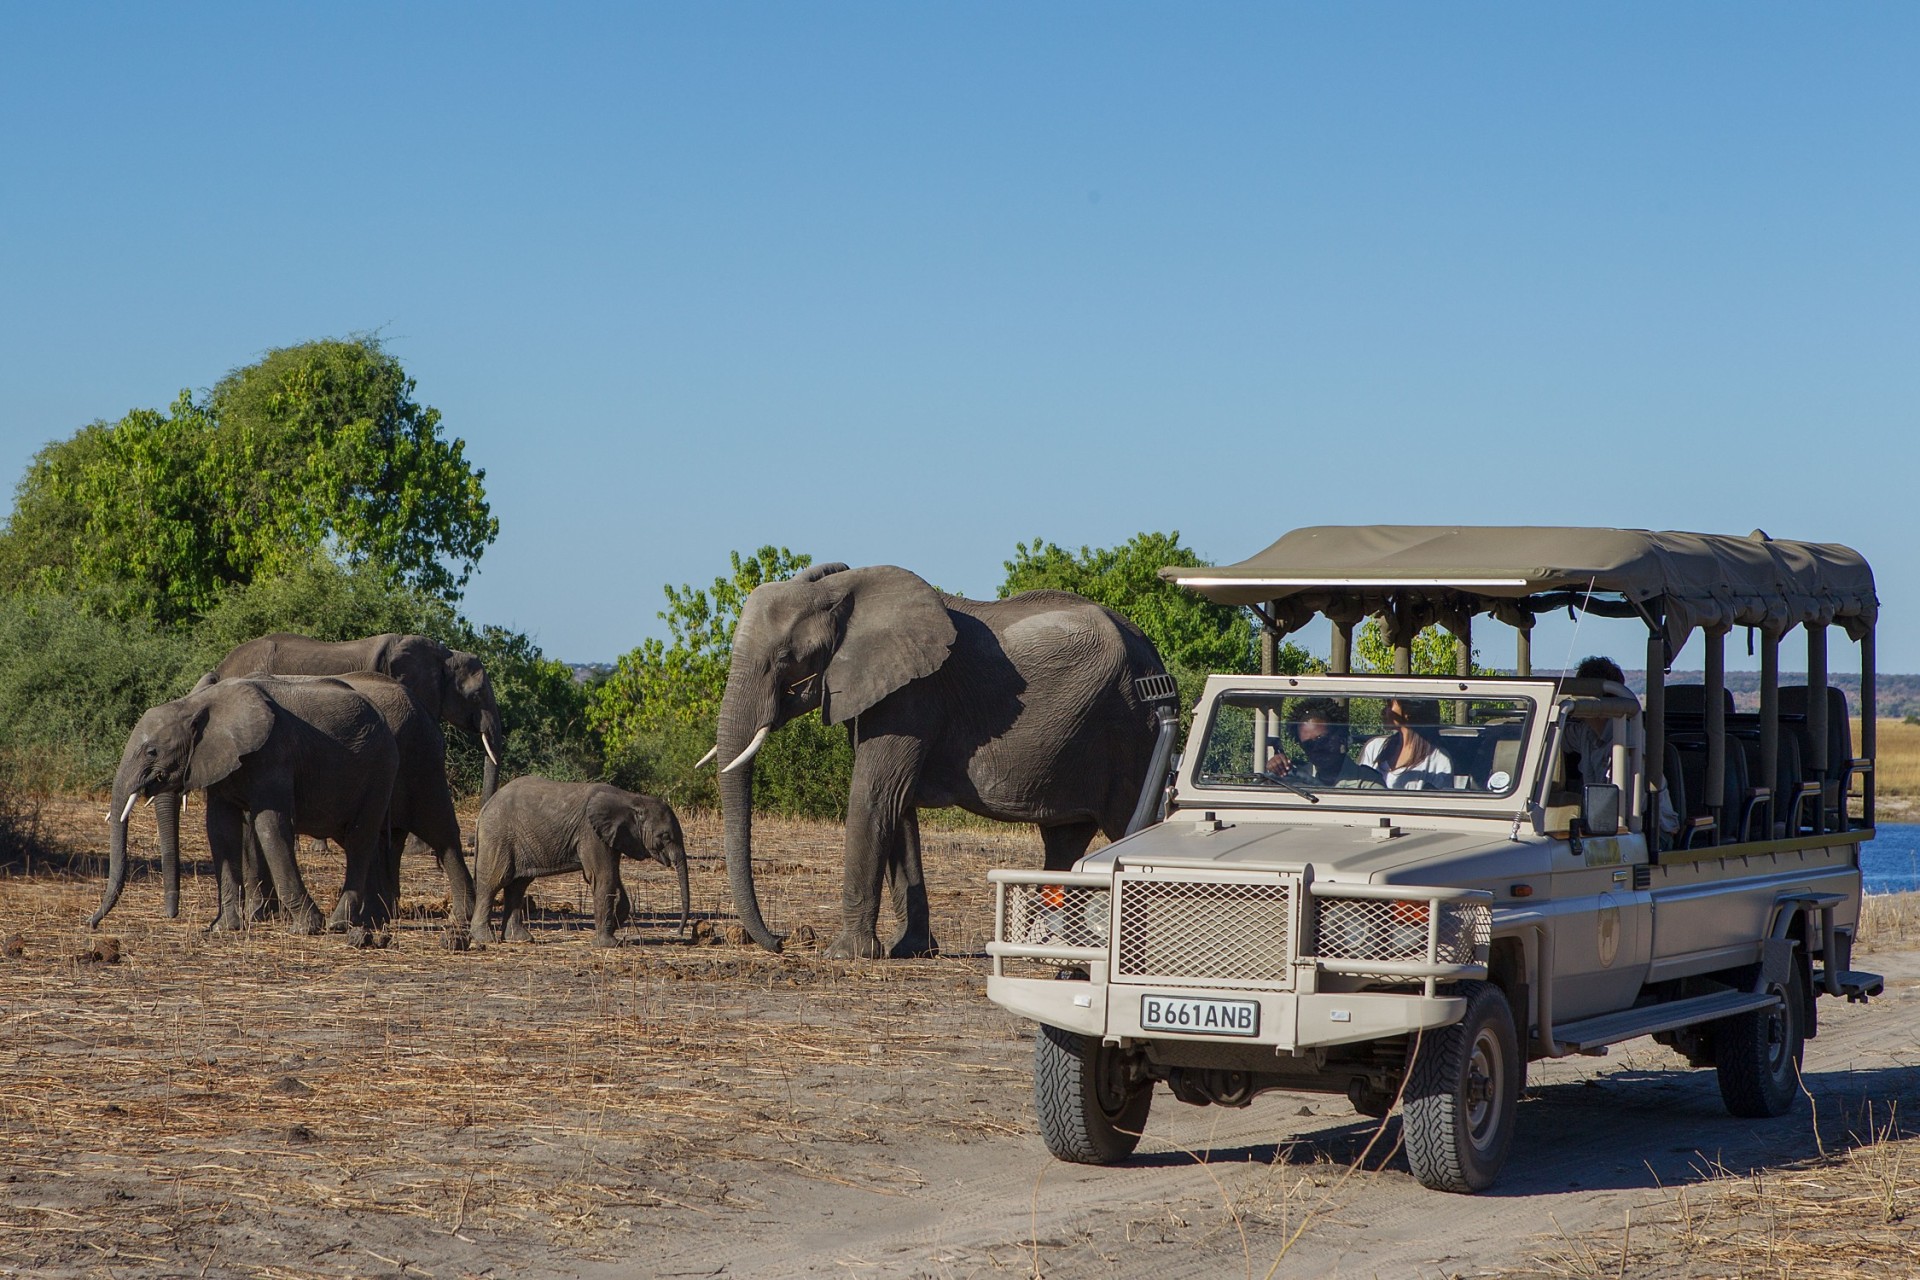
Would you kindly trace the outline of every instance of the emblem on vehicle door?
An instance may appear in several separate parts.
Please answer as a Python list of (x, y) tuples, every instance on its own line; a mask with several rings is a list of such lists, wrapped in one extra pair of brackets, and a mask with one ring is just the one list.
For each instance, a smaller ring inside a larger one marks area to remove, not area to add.
[(1615, 906), (1603, 907), (1597, 914), (1598, 956), (1602, 967), (1611, 967), (1617, 958), (1620, 942), (1620, 929), (1619, 908)]

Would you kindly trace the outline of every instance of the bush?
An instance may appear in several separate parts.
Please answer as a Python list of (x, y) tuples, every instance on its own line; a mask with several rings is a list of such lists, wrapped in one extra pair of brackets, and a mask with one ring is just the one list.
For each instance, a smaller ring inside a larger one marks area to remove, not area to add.
[(141, 618), (117, 619), (109, 615), (98, 598), (80, 594), (24, 594), (0, 598), (0, 738), (26, 785), (36, 790), (103, 790), (109, 786), (128, 733), (145, 709), (185, 693), (206, 668), (192, 636), (166, 632)]

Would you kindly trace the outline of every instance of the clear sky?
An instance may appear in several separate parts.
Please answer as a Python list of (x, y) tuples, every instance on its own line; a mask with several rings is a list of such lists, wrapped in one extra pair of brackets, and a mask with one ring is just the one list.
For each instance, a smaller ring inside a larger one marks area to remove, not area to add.
[[(0, 474), (15, 478), (42, 442), (211, 383), (274, 346), (377, 329), (481, 467), (501, 530), (464, 602), (469, 616), (530, 631), (553, 657), (606, 660), (658, 633), (663, 583), (710, 581), (733, 550), (775, 542), (824, 560), (901, 563), (949, 590), (991, 596), (1017, 541), (1104, 545), (1167, 528), (1212, 560), (1237, 560), (1300, 524), (1377, 522), (1611, 524), (1841, 540), (1874, 562), (1882, 599), (1881, 668), (1920, 672), (1920, 498), (1920, 8), (1891, 5), (986, 4), (374, 5), (7, 5), (0, 15)], [(1599, 634), (1538, 640), (1542, 666)]]

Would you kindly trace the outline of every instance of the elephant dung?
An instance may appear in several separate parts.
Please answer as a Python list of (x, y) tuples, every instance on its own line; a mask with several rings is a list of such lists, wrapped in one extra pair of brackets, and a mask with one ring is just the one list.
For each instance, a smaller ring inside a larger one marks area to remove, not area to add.
[(693, 922), (690, 939), (694, 945), (719, 945), (722, 941), (720, 930), (712, 920), (702, 919)]
[(80, 958), (80, 963), (118, 964), (121, 959), (121, 943), (118, 937), (104, 937), (93, 941), (86, 952)]
[(739, 946), (745, 945), (752, 941), (751, 936), (743, 925), (736, 923), (731, 923), (726, 926), (724, 933), (725, 942), (730, 945)]
[(21, 959), (25, 957), (26, 951), (26, 943), (23, 935), (15, 934), (6, 938), (4, 943), (0, 943), (0, 953), (10, 959)]

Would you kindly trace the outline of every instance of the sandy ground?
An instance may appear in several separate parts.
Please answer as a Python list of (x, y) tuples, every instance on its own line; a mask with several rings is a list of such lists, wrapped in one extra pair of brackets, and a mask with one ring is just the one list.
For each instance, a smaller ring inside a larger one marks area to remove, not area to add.
[[(675, 939), (671, 878), (651, 868), (627, 876), (641, 920), (618, 951), (592, 951), (581, 883), (542, 881), (537, 944), (463, 952), (444, 948), (443, 885), (430, 861), (407, 867), (408, 918), (387, 950), (349, 950), (339, 937), (295, 938), (270, 925), (238, 937), (203, 934), (213, 897), (203, 861), (178, 921), (159, 920), (157, 879), (137, 878), (102, 934), (118, 939), (118, 960), (89, 959), (100, 866), (89, 858), (0, 880), (0, 940), (17, 935), (23, 955), (0, 955), (0, 1275), (63, 1276), (1107, 1276), (1467, 1276), (1535, 1269), (1562, 1275), (1570, 1238), (1715, 1179), (1842, 1149), (1897, 1112), (1920, 1115), (1920, 954), (1884, 951), (1866, 961), (1890, 976), (1888, 998), (1866, 1008), (1827, 1001), (1805, 1065), (1814, 1106), (1768, 1123), (1728, 1118), (1712, 1079), (1647, 1041), (1534, 1069), (1507, 1172), (1491, 1194), (1453, 1198), (1419, 1188), (1398, 1151), (1398, 1121), (1367, 1122), (1329, 1095), (1267, 1094), (1242, 1111), (1185, 1107), (1161, 1091), (1139, 1156), (1122, 1168), (1093, 1170), (1052, 1162), (1032, 1133), (1029, 1027), (984, 1000), (987, 866), (1039, 864), (1031, 831), (929, 833), (927, 859), (943, 959), (855, 964)], [(839, 882), (839, 832), (823, 826), (758, 822), (762, 892), (774, 927), (831, 934)], [(694, 821), (696, 914), (724, 918), (728, 907), (715, 824)], [(54, 801), (42, 813), (53, 837), (88, 855), (106, 846), (100, 805)], [(339, 861), (307, 852), (302, 861), (323, 900), (338, 883)], [(151, 828), (136, 824), (136, 854), (151, 852)]]

